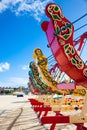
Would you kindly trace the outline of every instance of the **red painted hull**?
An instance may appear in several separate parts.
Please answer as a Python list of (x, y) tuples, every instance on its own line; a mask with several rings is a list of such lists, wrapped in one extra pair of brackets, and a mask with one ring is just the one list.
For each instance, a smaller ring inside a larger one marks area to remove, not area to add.
[[(67, 39), (69, 40), (64, 40), (62, 36), (60, 35), (62, 34), (55, 36), (54, 35), (55, 29), (54, 25), (55, 21), (49, 16), (47, 17), (50, 17), (50, 22), (46, 22), (46, 21), (41, 24), (42, 28), (46, 33), (49, 44), (49, 46), (58, 64), (58, 66), (60, 69), (60, 70), (64, 72), (69, 76), (78, 84), (80, 84), (87, 88), (87, 67), (76, 51), (73, 44), (73, 36), (74, 28), (72, 24), (72, 33), (70, 32), (71, 33), (69, 38)], [(59, 27), (62, 26), (63, 21), (66, 22), (71, 23), (64, 17), (61, 22), (59, 20)], [(68, 43), (69, 48), (66, 50), (69, 51), (69, 54), (67, 53), (66, 52), (65, 48)], [(74, 54), (73, 55), (70, 49), (74, 50)], [(62, 41), (63, 44), (62, 45), (60, 41)], [(76, 64), (73, 63), (76, 62)], [(47, 11), (46, 14), (48, 13)], [(47, 7), (46, 8), (47, 10)]]

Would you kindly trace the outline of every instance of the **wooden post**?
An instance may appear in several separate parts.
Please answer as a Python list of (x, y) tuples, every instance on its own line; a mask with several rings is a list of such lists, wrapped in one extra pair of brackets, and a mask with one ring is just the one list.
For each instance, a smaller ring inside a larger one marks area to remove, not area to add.
[(81, 115), (85, 116), (87, 113), (87, 93), (85, 96), (84, 103)]

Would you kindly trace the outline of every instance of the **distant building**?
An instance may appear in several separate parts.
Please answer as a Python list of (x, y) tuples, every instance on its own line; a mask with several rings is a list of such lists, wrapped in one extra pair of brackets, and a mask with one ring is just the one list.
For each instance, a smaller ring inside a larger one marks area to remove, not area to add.
[(0, 92), (4, 90), (4, 88), (0, 87)]

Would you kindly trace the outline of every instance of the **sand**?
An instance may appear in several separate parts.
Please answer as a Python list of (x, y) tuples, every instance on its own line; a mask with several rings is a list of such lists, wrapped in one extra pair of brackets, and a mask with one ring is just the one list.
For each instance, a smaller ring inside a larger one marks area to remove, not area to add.
[[(48, 130), (50, 129), (50, 125), (41, 125), (40, 121), (37, 117), (37, 115), (34, 111), (30, 103), (29, 104), (28, 98), (32, 97), (32, 95), (30, 95), (26, 96), (26, 94), (24, 97), (8, 96), (7, 96), (3, 95), (5, 96), (0, 96), (0, 130)], [(73, 124), (57, 124), (55, 130), (76, 130), (76, 126)], [(50, 115), (55, 114), (53, 113), (47, 113)]]
[(37, 119), (37, 115), (33, 110), (31, 106), (31, 105), (28, 100), (29, 96), (20, 97), (12, 96), (0, 96), (0, 130), (33, 130), (37, 129), (40, 130), (45, 130), (44, 126), (41, 125), (38, 118)]

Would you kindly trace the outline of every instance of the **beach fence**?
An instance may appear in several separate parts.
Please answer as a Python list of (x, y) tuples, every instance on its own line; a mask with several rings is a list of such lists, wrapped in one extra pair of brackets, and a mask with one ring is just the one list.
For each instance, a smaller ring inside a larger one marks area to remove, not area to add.
[[(66, 126), (70, 127), (69, 126), (71, 125), (70, 129), (68, 128), (69, 130), (87, 130), (87, 127), (83, 124), (87, 123), (87, 114), (86, 116), (87, 110), (87, 94), (86, 96), (81, 98), (81, 97), (74, 96), (73, 98), (69, 97), (70, 96), (66, 97), (65, 96), (63, 97), (58, 99), (54, 99), (51, 95), (50, 99), (49, 96), (45, 95), (46, 96), (41, 96), (41, 99), (39, 95), (39, 98), (30, 98), (28, 99), (31, 104), (31, 105), (33, 109), (37, 114), (37, 116), (39, 119), (41, 123), (41, 124), (45, 126), (46, 130), (58, 130), (58, 128), (64, 128)], [(68, 110), (71, 115), (66, 115), (68, 114)], [(71, 102), (70, 104), (70, 100), (71, 98)], [(65, 114), (62, 113), (66, 112), (65, 113)], [(73, 128), (74, 126), (74, 129)]]

